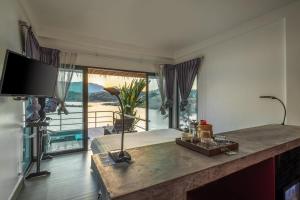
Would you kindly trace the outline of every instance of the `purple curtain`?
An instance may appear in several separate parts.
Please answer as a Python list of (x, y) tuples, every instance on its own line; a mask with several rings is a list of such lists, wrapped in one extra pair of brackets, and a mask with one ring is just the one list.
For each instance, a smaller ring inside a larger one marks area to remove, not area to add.
[(40, 61), (43, 61), (41, 62), (51, 65), (55, 65), (53, 66), (59, 67), (60, 62), (59, 55), (60, 51), (56, 49), (47, 48), (43, 47), (40, 47)]
[(33, 32), (31, 27), (29, 27), (27, 33), (26, 41), (25, 44), (25, 52), (27, 57), (32, 58), (38, 60), (40, 60), (40, 46)]
[(167, 108), (172, 108), (173, 104), (173, 96), (175, 76), (175, 66), (170, 64), (166, 64), (164, 67), (164, 71), (166, 86), (166, 94), (167, 100), (165, 106)]
[(47, 64), (52, 65), (59, 67), (59, 63), (60, 63), (59, 59), (59, 55), (60, 51), (56, 49), (47, 48), (43, 47), (40, 46), (37, 39), (34, 34), (31, 27), (29, 27), (27, 33), (27, 35), (25, 49), (26, 56), (40, 61)]
[(176, 66), (177, 80), (181, 97), (180, 107), (181, 111), (184, 111), (185, 110), (185, 106), (188, 105), (188, 98), (192, 88), (193, 84), (193, 83), (198, 72), (199, 67), (201, 62), (201, 58), (197, 58), (195, 59), (178, 64)]

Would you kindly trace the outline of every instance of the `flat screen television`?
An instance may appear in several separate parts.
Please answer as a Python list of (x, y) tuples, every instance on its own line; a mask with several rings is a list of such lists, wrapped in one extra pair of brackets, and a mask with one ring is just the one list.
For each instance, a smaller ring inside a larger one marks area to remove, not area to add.
[(20, 54), (7, 50), (4, 63), (0, 85), (0, 95), (5, 96), (25, 96), (48, 97), (53, 97), (55, 90), (58, 72), (58, 68), (54, 66), (45, 64), (37, 60), (31, 59), (24, 56)]

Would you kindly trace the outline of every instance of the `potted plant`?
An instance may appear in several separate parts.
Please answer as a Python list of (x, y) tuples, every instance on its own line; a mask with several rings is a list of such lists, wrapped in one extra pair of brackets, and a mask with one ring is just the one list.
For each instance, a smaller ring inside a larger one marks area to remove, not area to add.
[[(120, 98), (124, 106), (124, 114), (136, 117), (137, 113), (136, 108), (139, 107), (144, 107), (145, 105), (145, 95), (142, 95), (142, 91), (143, 91), (147, 84), (145, 79), (133, 79), (129, 84), (125, 83), (120, 89)], [(135, 125), (140, 121), (136, 118), (131, 126), (131, 129), (133, 132)], [(121, 113), (121, 109), (119, 106), (119, 110)]]

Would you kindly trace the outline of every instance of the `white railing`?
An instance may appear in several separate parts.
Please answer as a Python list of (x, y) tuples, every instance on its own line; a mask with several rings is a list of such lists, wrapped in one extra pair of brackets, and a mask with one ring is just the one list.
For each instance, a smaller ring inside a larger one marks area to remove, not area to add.
[[(67, 115), (54, 113), (46, 114), (48, 115), (46, 116), (51, 118), (49, 127), (47, 128), (50, 130), (62, 131), (65, 130), (76, 129), (76, 127), (79, 129), (83, 129), (84, 122), (83, 119), (83, 112), (71, 112)], [(109, 125), (113, 125), (113, 123), (117, 117), (121, 114), (120, 112), (112, 111), (89, 111), (88, 114), (88, 118), (87, 122), (88, 124), (88, 128), (96, 128), (105, 126)], [(125, 117), (132, 118), (139, 120), (139, 123), (135, 125), (137, 127), (143, 130), (146, 130), (146, 120), (141, 118), (129, 115), (125, 115)]]

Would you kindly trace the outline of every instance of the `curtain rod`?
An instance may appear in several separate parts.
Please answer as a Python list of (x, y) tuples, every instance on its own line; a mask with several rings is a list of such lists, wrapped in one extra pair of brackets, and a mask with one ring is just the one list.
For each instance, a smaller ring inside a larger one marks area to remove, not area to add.
[[(200, 58), (202, 60), (205, 58), (205, 56), (200, 56), (200, 57), (193, 58), (193, 59)], [(183, 61), (179, 63), (182, 63), (188, 61), (187, 59), (186, 61)], [(165, 65), (165, 64), (159, 64), (159, 65)], [(176, 64), (172, 64), (172, 65), (176, 65)], [(192, 59), (189, 59), (192, 60)], [(177, 63), (177, 64), (179, 64)]]
[(32, 27), (29, 25), (25, 22), (25, 21), (19, 21), (19, 25), (28, 29)]

